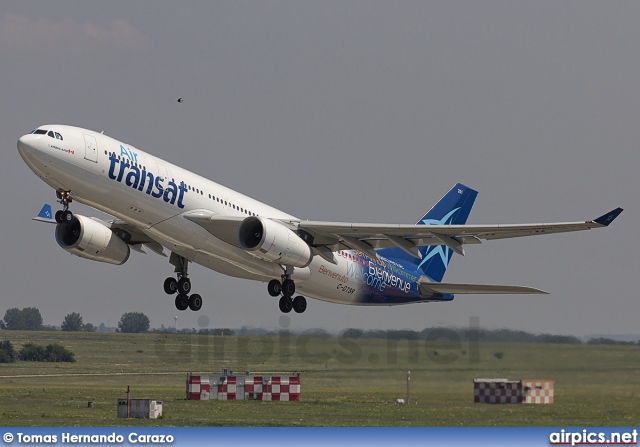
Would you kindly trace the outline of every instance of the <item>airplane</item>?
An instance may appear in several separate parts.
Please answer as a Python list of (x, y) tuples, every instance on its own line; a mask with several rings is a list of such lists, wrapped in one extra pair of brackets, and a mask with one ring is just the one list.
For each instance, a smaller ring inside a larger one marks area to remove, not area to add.
[[(270, 296), (277, 297), (280, 311), (303, 313), (307, 307), (306, 297), (340, 304), (386, 306), (423, 302), (452, 301), (455, 294), (545, 294), (541, 289), (521, 286), (446, 283), (442, 280), (453, 254), (465, 255), (464, 246), (488, 240), (561, 233), (606, 227), (623, 211), (620, 207), (590, 221), (531, 224), (470, 225), (466, 222), (478, 192), (458, 182), (415, 224), (342, 223), (302, 220), (101, 133), (66, 125), (44, 125), (19, 138), (17, 145), (22, 159), (38, 177), (55, 190), (61, 208), (52, 214), (51, 206), (46, 203), (35, 220), (55, 223), (55, 240), (65, 251), (85, 259), (119, 265), (127, 261), (132, 250), (142, 253), (152, 252), (169, 258), (175, 274), (164, 281), (164, 292), (175, 297), (175, 307), (180, 310), (200, 311), (203, 301), (200, 294), (192, 294), (188, 266), (193, 262), (226, 275), (265, 282)], [(71, 213), (70, 206), (74, 200), (115, 217), (109, 221)]]

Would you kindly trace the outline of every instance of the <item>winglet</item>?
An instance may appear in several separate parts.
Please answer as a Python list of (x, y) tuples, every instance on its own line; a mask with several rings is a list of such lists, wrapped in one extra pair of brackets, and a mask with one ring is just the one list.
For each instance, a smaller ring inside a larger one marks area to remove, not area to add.
[(37, 216), (32, 218), (32, 220), (34, 220), (49, 223), (56, 223), (55, 219), (53, 219), (51, 205), (45, 203), (41, 210)]
[(600, 217), (594, 220), (594, 222), (604, 226), (608, 226), (623, 210), (622, 208), (615, 208), (617, 209), (611, 211)]

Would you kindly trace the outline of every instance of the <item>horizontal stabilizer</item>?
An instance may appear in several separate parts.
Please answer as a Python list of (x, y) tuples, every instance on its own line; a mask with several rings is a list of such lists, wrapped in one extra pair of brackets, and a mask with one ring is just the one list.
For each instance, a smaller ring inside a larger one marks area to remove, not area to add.
[(34, 220), (49, 223), (57, 223), (53, 217), (52, 212), (51, 205), (47, 204), (44, 204), (43, 208), (41, 210), (38, 215), (32, 218), (32, 220)]
[(548, 294), (547, 292), (534, 288), (521, 286), (501, 285), (473, 284), (464, 284), (442, 283), (430, 282), (426, 280), (419, 280), (419, 290), (420, 294), (427, 297), (436, 294)]

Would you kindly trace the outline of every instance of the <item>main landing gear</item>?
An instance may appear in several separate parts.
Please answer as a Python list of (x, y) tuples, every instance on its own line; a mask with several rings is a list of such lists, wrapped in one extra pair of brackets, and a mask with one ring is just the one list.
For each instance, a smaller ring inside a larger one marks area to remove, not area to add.
[(72, 222), (73, 218), (73, 214), (69, 209), (69, 205), (73, 200), (70, 194), (70, 191), (56, 191), (56, 195), (59, 203), (63, 205), (63, 210), (58, 210), (55, 214), (55, 221), (58, 223), (68, 223)]
[(188, 276), (188, 261), (187, 259), (172, 252), (170, 259), (170, 263), (174, 265), (177, 275), (177, 279), (172, 277), (167, 278), (164, 282), (164, 290), (167, 294), (172, 295), (177, 293), (175, 300), (175, 305), (178, 310), (183, 311), (189, 308), (193, 311), (199, 311), (202, 306), (202, 297), (198, 294), (193, 294), (189, 296), (191, 289), (191, 282)]
[(282, 295), (279, 301), (279, 308), (284, 313), (289, 313), (292, 309), (297, 313), (303, 313), (307, 307), (306, 299), (302, 296), (298, 296), (292, 298), (295, 293), (295, 285), (294, 281), (290, 279), (290, 275), (284, 275), (282, 283), (278, 279), (271, 280), (268, 284), (268, 292), (271, 296), (276, 297)]

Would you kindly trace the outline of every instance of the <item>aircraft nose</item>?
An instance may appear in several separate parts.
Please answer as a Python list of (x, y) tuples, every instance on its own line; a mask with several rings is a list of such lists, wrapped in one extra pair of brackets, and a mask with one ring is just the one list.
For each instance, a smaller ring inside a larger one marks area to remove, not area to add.
[(23, 156), (28, 154), (32, 152), (35, 148), (35, 140), (33, 134), (27, 134), (20, 137), (17, 143), (18, 150)]

